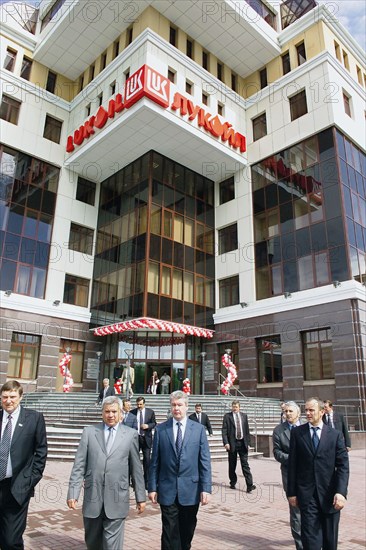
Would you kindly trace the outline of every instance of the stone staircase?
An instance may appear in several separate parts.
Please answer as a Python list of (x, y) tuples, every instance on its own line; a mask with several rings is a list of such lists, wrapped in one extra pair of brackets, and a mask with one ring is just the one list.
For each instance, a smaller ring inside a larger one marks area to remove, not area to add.
[[(46, 422), (48, 441), (48, 459), (70, 461), (74, 459), (83, 427), (99, 422), (101, 418), (101, 406), (96, 405), (97, 397), (96, 393), (73, 393), (69, 394), (40, 392), (25, 394), (22, 404), (27, 407), (35, 409), (44, 414)], [(250, 449), (249, 456), (262, 456), (263, 453), (257, 452), (257, 436), (272, 433), (274, 426), (278, 424), (280, 412), (279, 401), (272, 399), (248, 398), (240, 397), (241, 410), (248, 414), (253, 447)], [(209, 417), (212, 425), (214, 435), (208, 438), (212, 460), (226, 460), (227, 454), (222, 445), (221, 430), (223, 414), (231, 410), (231, 403), (234, 397), (227, 397), (211, 395), (192, 395), (190, 399), (190, 412), (194, 412), (194, 404), (199, 402)], [(165, 422), (169, 408), (169, 395), (145, 395), (146, 406), (154, 409), (158, 423)]]

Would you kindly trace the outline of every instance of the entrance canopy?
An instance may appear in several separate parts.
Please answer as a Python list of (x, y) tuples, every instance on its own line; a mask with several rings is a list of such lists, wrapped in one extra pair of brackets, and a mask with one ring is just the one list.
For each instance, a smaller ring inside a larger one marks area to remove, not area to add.
[(199, 327), (196, 327), (188, 325), (150, 318), (143, 317), (123, 322), (96, 328), (94, 331), (94, 336), (102, 336), (129, 331), (148, 330), (154, 330), (189, 335), (206, 338), (208, 339), (213, 338), (214, 331)]

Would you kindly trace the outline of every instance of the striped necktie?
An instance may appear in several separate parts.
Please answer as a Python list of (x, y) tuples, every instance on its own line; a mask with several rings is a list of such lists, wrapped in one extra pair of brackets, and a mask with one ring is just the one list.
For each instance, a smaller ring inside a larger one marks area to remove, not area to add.
[(12, 415), (8, 415), (8, 420), (3, 433), (0, 444), (0, 481), (4, 479), (6, 475), (8, 461), (10, 450), (11, 445), (12, 427)]

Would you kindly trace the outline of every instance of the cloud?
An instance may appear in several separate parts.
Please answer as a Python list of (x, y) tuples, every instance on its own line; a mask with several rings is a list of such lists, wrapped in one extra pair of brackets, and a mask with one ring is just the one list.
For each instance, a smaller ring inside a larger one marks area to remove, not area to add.
[(335, 18), (339, 20), (342, 25), (349, 31), (352, 36), (365, 51), (366, 45), (365, 31), (366, 25), (366, 2), (363, 0), (318, 0), (318, 4), (324, 4)]

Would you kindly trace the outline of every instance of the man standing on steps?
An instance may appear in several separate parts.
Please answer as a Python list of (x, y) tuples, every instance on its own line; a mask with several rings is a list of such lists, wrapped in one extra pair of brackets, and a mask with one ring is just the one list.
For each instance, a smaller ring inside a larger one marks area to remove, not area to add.
[(26, 527), (27, 515), (30, 499), (34, 494), (34, 489), (42, 477), (46, 463), (47, 449), (46, 429), (43, 415), (37, 411), (19, 406), (23, 396), (23, 388), (17, 380), (9, 380), (1, 387), (0, 434), (0, 549), (5, 550), (24, 550), (23, 535)]
[(201, 403), (197, 403), (195, 406), (195, 412), (190, 415), (189, 418), (190, 419), (203, 425), (207, 430), (210, 436), (212, 436), (213, 432), (209, 418), (207, 414), (203, 412)]
[(253, 479), (248, 461), (248, 452), (250, 444), (250, 437), (248, 419), (246, 414), (240, 412), (240, 403), (237, 399), (232, 402), (232, 412), (224, 414), (222, 429), (222, 433), (223, 443), (228, 454), (230, 488), (235, 489), (237, 481), (236, 467), (237, 465), (237, 455), (239, 455), (243, 474), (245, 479), (247, 488), (245, 492), (250, 493), (257, 488), (253, 483)]
[(98, 404), (103, 403), (104, 399), (108, 397), (113, 396), (115, 395), (115, 391), (114, 388), (109, 385), (109, 379), (104, 377), (103, 382), (103, 387), (100, 391), (97, 402)]
[(155, 412), (151, 409), (145, 407), (145, 397), (138, 397), (136, 400), (137, 407), (130, 412), (137, 417), (139, 440), (139, 448), (142, 452), (143, 458), (143, 465), (145, 484), (147, 490), (148, 476), (151, 456), (152, 440), (153, 439), (152, 432), (156, 425)]

